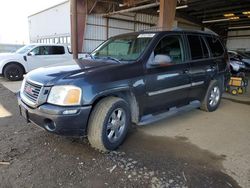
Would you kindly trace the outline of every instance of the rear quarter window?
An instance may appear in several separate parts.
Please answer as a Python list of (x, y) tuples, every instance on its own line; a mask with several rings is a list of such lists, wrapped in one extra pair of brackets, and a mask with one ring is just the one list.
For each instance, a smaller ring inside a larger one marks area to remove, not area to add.
[(205, 37), (205, 38), (210, 49), (211, 53), (213, 57), (218, 57), (223, 55), (224, 53), (224, 49), (219, 39), (220, 38), (214, 37)]
[(52, 46), (50, 49), (50, 55), (60, 55), (65, 54), (65, 51), (63, 46)]
[(200, 37), (195, 35), (189, 35), (187, 36), (190, 48), (191, 55), (191, 59), (193, 60), (202, 59), (203, 57), (203, 52), (201, 44)]

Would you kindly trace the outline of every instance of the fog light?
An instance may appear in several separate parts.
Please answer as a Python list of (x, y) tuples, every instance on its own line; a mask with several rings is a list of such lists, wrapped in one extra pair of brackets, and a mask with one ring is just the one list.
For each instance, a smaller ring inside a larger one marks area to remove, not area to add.
[(45, 125), (44, 126), (47, 130), (52, 132), (55, 131), (56, 127), (56, 125), (53, 121), (49, 119), (45, 119), (44, 122)]
[(63, 112), (64, 115), (76, 114), (77, 112), (77, 110), (66, 110), (64, 111)]

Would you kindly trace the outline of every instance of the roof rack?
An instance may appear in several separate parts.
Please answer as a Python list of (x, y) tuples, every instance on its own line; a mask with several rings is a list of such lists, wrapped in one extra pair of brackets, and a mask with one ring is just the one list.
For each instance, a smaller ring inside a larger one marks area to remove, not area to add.
[(162, 31), (166, 30), (167, 32), (167, 28), (165, 27), (149, 27), (151, 28), (144, 29), (139, 31)]
[[(194, 32), (203, 33), (210, 34), (218, 36), (218, 34), (211, 30), (204, 31), (198, 30), (189, 29), (185, 29), (177, 27), (174, 27), (171, 31), (187, 31)], [(153, 31), (151, 32), (156, 31), (169, 31), (166, 27), (150, 27), (152, 28), (148, 28), (146, 29), (140, 30), (140, 32), (147, 31)]]
[(211, 30), (201, 31), (203, 30), (198, 30), (188, 29), (184, 29), (177, 27), (176, 27), (171, 30), (173, 31), (191, 31), (201, 33), (212, 34), (218, 36), (218, 34)]

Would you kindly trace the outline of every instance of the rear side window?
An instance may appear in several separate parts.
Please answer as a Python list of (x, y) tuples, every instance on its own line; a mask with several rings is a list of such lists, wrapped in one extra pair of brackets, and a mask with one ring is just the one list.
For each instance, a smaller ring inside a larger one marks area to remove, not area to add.
[(209, 58), (209, 52), (206, 44), (205, 43), (204, 39), (202, 38), (200, 38), (202, 46), (203, 52), (203, 57), (205, 58)]
[(191, 55), (191, 58), (192, 60), (201, 59), (203, 58), (203, 54), (200, 38), (201, 37), (193, 35), (189, 35), (187, 36), (189, 43)]
[(205, 37), (210, 48), (210, 50), (212, 54), (213, 57), (217, 57), (223, 55), (224, 51), (224, 49), (221, 43), (218, 38), (212, 37)]
[(65, 51), (63, 46), (52, 46), (51, 48), (50, 46), (49, 55), (58, 55), (65, 54)]

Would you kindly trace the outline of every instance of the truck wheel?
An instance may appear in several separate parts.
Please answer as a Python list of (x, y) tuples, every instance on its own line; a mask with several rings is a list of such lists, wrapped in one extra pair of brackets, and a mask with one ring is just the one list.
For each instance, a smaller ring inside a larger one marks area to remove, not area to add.
[(222, 94), (222, 90), (220, 85), (218, 81), (217, 80), (213, 80), (211, 81), (205, 96), (202, 102), (200, 109), (204, 110), (205, 111), (210, 112), (215, 111), (218, 107), (220, 103)]
[(22, 80), (23, 78), (24, 71), (22, 67), (20, 65), (14, 64), (10, 64), (8, 65), (4, 68), (4, 69), (3, 73), (5, 78), (11, 81), (15, 81)]
[(114, 97), (108, 97), (103, 99), (99, 102), (97, 104), (94, 108), (92, 112), (89, 120), (88, 129), (88, 139), (92, 147), (104, 151), (110, 150), (114, 150), (120, 146), (124, 140), (127, 134), (129, 126), (131, 122), (131, 117), (129, 107), (127, 102), (120, 98)]

